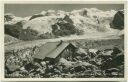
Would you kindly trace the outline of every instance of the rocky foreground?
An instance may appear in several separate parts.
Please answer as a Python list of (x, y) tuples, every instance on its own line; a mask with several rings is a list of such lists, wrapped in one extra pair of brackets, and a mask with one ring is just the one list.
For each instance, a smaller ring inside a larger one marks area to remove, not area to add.
[(97, 41), (92, 40), (92, 41), (83, 40), (79, 40), (71, 41), (77, 46), (77, 50), (75, 51), (75, 55), (73, 58), (73, 60), (69, 60), (62, 58), (57, 63), (53, 64), (49, 63), (48, 61), (36, 62), (34, 61), (33, 56), (39, 51), (34, 48), (35, 47), (30, 47), (22, 49), (13, 50), (6, 52), (5, 53), (5, 77), (8, 78), (32, 78), (30, 77), (37, 78), (53, 78), (57, 77), (62, 78), (75, 78), (100, 77), (98, 78), (105, 77), (113, 77), (111, 78), (118, 77), (123, 77), (124, 75), (124, 58), (123, 41), (118, 39), (119, 40), (105, 40)]

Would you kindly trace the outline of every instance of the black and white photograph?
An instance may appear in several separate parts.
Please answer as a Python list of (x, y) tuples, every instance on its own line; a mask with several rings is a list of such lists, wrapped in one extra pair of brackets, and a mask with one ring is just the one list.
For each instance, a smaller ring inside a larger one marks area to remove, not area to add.
[(33, 4), (29, 3), (25, 4), (20, 4), (16, 3), (12, 4), (6, 3), (4, 6), (4, 77), (7, 78), (124, 78), (125, 72), (125, 66), (124, 61), (125, 57), (124, 52), (124, 36), (125, 8), (123, 3), (119, 4), (84, 4), (80, 3), (70, 4), (65, 3), (57, 4), (56, 3), (52, 4)]

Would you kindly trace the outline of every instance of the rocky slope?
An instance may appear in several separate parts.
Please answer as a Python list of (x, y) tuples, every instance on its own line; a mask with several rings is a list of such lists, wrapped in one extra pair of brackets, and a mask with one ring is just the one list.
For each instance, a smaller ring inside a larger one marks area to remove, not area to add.
[(4, 41), (6, 46), (7, 45), (13, 43), (20, 42), (20, 40), (9, 35), (5, 34), (4, 37)]

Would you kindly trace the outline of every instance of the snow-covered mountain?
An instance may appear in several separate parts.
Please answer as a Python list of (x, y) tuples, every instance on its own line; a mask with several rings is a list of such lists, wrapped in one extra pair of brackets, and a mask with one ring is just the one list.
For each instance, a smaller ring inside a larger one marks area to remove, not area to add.
[[(98, 35), (104, 36), (108, 34), (109, 35), (118, 35), (117, 33), (121, 30), (110, 28), (110, 24), (112, 21), (114, 17), (117, 12), (118, 11), (113, 10), (107, 11), (103, 11), (96, 8), (82, 8), (84, 9), (76, 10), (72, 10), (71, 12), (67, 12), (60, 10), (56, 11), (54, 10), (42, 11), (41, 13), (33, 15), (33, 16), (24, 17), (24, 18), (12, 16), (12, 20), (11, 21), (7, 21), (7, 17), (5, 23), (6, 24), (14, 24), (20, 21), (23, 21), (24, 19), (25, 23), (23, 25), (23, 29), (31, 29), (37, 32), (37, 36), (39, 36), (43, 34), (47, 34), (47, 33), (59, 36), (68, 35), (80, 35), (78, 34), (86, 35), (90, 35), (94, 34), (95, 37), (95, 34), (100, 34)], [(78, 33), (81, 32), (83, 33)]]

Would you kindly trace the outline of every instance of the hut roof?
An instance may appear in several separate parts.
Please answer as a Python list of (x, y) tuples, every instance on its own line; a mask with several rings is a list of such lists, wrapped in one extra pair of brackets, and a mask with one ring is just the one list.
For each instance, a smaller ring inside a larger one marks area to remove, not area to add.
[(44, 59), (45, 57), (52, 58), (56, 58), (65, 48), (71, 44), (72, 45), (71, 43), (63, 42), (49, 42), (45, 44), (39, 48), (39, 52), (37, 53), (38, 54), (33, 57), (39, 59)]

